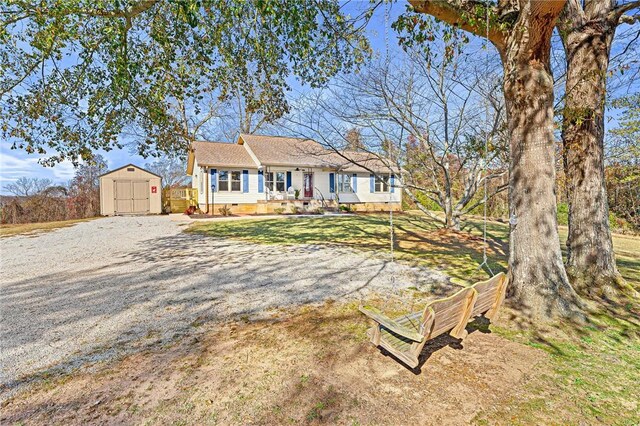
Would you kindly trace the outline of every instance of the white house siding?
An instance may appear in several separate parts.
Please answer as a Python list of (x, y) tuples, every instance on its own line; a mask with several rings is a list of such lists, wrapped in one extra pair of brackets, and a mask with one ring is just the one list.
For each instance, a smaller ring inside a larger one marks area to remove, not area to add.
[(198, 165), (197, 160), (194, 160), (193, 172), (192, 179), (192, 188), (196, 188), (198, 191), (198, 202), (201, 208), (206, 208), (206, 194), (205, 190), (207, 185), (206, 170), (203, 174), (203, 169)]
[[(198, 201), (201, 209), (206, 209), (207, 199), (207, 194), (209, 204), (245, 204), (249, 203), (254, 204), (260, 199), (264, 199), (264, 193), (258, 193), (258, 169), (251, 169), (216, 167), (209, 167), (201, 168), (195, 160), (194, 162), (192, 188), (198, 188)], [(244, 192), (244, 181), (241, 179), (242, 189), (240, 192), (234, 191), (216, 191), (214, 195), (211, 189), (211, 169), (215, 169), (218, 171), (222, 170), (237, 171), (249, 170), (249, 193)]]
[[(353, 193), (339, 193), (339, 200), (343, 203), (355, 203), (359, 202), (366, 203), (374, 203), (401, 202), (401, 188), (395, 186), (393, 194), (389, 192), (377, 193), (372, 193), (370, 190), (370, 173), (357, 173), (357, 179), (356, 188), (357, 192)], [(336, 188), (337, 186), (337, 176), (336, 178)]]
[[(320, 169), (302, 168), (296, 171), (294, 167), (268, 166), (264, 168), (265, 172), (291, 172), (291, 187), (295, 190), (300, 190), (300, 198), (304, 197), (303, 187), (304, 188), (303, 176), (307, 172), (312, 172), (313, 174), (314, 198), (320, 199), (320, 195), (316, 188), (319, 188), (326, 200), (330, 198), (328, 172)], [(262, 194), (264, 196), (259, 199), (266, 199), (266, 195)], [(266, 175), (265, 177), (265, 186), (266, 184)]]
[[(198, 165), (197, 160), (194, 160), (194, 163), (191, 182), (192, 188), (199, 188), (200, 176), (200, 169)], [(201, 200), (201, 195), (203, 194), (198, 193), (198, 200)]]
[(329, 178), (330, 171), (317, 168), (316, 169), (308, 168), (301, 168), (297, 172), (295, 168), (277, 167), (266, 167), (264, 172), (285, 172), (290, 171), (292, 175), (291, 187), (295, 190), (297, 189), (301, 191), (300, 198), (304, 198), (304, 191), (303, 193), (304, 184), (303, 179), (305, 173), (309, 172), (313, 173), (313, 198), (320, 199), (323, 197), (327, 200), (334, 198), (334, 194), (330, 193)]
[[(340, 202), (349, 203), (376, 203), (401, 202), (402, 193), (401, 188), (396, 187), (393, 193), (386, 192), (382, 193), (374, 193), (370, 192), (370, 173), (357, 173), (356, 193), (339, 193)], [(308, 171), (313, 172), (314, 198), (319, 199), (323, 197), (328, 200), (335, 198), (335, 193), (330, 193), (330, 173), (335, 173), (327, 170), (317, 169), (306, 169), (297, 171), (283, 167), (267, 167), (264, 171), (276, 172), (280, 171), (284, 172), (291, 171), (292, 175), (292, 187), (295, 189), (303, 190), (303, 172)], [(338, 179), (336, 174), (335, 181), (335, 190), (337, 191)], [(303, 191), (299, 197), (303, 198)], [(348, 173), (350, 176), (354, 173)]]
[(303, 179), (303, 174), (304, 172), (300, 170), (299, 171), (293, 170), (292, 173), (292, 187), (296, 190), (300, 190), (300, 197), (302, 198), (304, 194), (303, 193), (304, 184)]
[[(314, 198), (319, 199), (323, 197), (327, 200), (334, 199), (335, 194), (330, 192), (329, 179), (329, 174), (332, 172), (326, 171), (318, 171), (314, 173), (313, 179), (314, 189)], [(319, 189), (320, 193), (317, 193)]]
[[(244, 169), (249, 171), (249, 192), (236, 192), (218, 191), (213, 195), (209, 184), (210, 168), (206, 168), (205, 174), (195, 161), (194, 164), (192, 187), (199, 190), (198, 198), (201, 209), (206, 209), (206, 194), (201, 191), (200, 179), (204, 179), (204, 187), (208, 187), (208, 204), (254, 204), (262, 200), (266, 200), (267, 192), (258, 193), (258, 169)], [(374, 193), (370, 192), (370, 173), (357, 173), (357, 182), (356, 186), (357, 192), (353, 193), (339, 193), (339, 199), (341, 203), (378, 203), (401, 202), (402, 192), (401, 188), (396, 187), (394, 192)], [(303, 172), (308, 171), (313, 171), (314, 198), (330, 200), (335, 198), (336, 194), (330, 192), (329, 177), (331, 171), (319, 169), (303, 169), (296, 171), (295, 168), (268, 166), (264, 168), (265, 172), (291, 172), (292, 176), (291, 186), (301, 191), (300, 198), (303, 198)], [(242, 173), (242, 169), (235, 168), (215, 167), (216, 170), (238, 170)], [(335, 190), (338, 190), (338, 178), (336, 173), (335, 182)], [(266, 192), (266, 175), (265, 176), (264, 187)]]
[[(234, 191), (216, 191), (214, 194), (211, 189), (211, 185), (209, 185), (209, 204), (245, 204), (249, 203), (254, 204), (260, 199), (264, 199), (264, 193), (258, 193), (258, 169), (252, 169), (229, 168), (221, 167), (215, 167), (218, 172), (218, 176), (220, 170), (229, 171), (239, 171), (241, 174), (241, 186), (242, 188), (240, 192)], [(248, 170), (249, 174), (248, 178), (249, 188), (249, 192), (244, 192), (244, 184), (242, 176), (242, 170)], [(211, 178), (210, 170), (214, 168), (212, 167), (207, 169), (207, 173)]]

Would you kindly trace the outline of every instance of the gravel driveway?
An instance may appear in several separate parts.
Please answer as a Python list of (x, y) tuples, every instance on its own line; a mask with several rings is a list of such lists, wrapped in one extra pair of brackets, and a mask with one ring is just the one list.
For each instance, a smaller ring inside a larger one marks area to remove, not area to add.
[[(188, 332), (204, 321), (217, 321), (246, 315), (253, 317), (273, 308), (332, 299), (358, 298), (390, 286), (390, 267), (386, 262), (387, 254), (375, 256), (344, 249), (308, 245), (290, 246), (267, 246), (183, 233), (185, 225), (171, 221), (165, 216), (104, 218), (33, 236), (17, 236), (0, 239), (2, 274), (0, 282), (0, 399), (4, 399), (23, 384), (49, 373), (112, 357), (167, 340)], [(445, 277), (428, 271), (395, 264), (397, 287), (442, 281)]]

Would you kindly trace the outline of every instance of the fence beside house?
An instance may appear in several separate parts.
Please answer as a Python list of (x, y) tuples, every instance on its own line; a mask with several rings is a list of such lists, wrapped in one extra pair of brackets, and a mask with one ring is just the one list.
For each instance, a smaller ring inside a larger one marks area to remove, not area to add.
[(198, 193), (197, 188), (171, 188), (164, 190), (163, 197), (164, 201), (163, 202), (165, 211), (176, 213), (183, 213), (191, 206), (198, 207)]

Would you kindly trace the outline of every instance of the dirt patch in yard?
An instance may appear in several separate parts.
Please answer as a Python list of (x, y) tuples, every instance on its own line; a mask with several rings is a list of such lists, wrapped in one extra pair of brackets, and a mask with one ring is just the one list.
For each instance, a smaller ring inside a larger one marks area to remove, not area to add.
[[(242, 321), (219, 324), (193, 322), (194, 333), (169, 345), (127, 356), (121, 361), (86, 368), (71, 375), (56, 377), (8, 400), (2, 409), (1, 423), (64, 424), (148, 423), (153, 424), (282, 424), (286, 423), (367, 424), (459, 424), (479, 421), (489, 410), (527, 400), (532, 385), (549, 370), (548, 356), (543, 351), (505, 339), (483, 328), (471, 332), (463, 343), (446, 336), (433, 341), (425, 348), (425, 361), (419, 372), (411, 371), (378, 351), (367, 342), (365, 334), (368, 323), (353, 304), (341, 305), (329, 303), (322, 306), (275, 312), (269, 319), (254, 322)], [(511, 423), (508, 418), (495, 418), (491, 422)]]

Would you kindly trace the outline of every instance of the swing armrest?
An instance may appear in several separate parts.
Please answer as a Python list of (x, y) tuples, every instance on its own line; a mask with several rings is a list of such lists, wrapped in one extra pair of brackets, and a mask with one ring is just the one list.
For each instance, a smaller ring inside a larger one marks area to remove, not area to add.
[(379, 310), (373, 307), (361, 305), (359, 307), (360, 312), (372, 319), (380, 325), (386, 328), (396, 334), (413, 341), (417, 342), (421, 342), (424, 340), (424, 336), (417, 332), (401, 325), (386, 316)]

